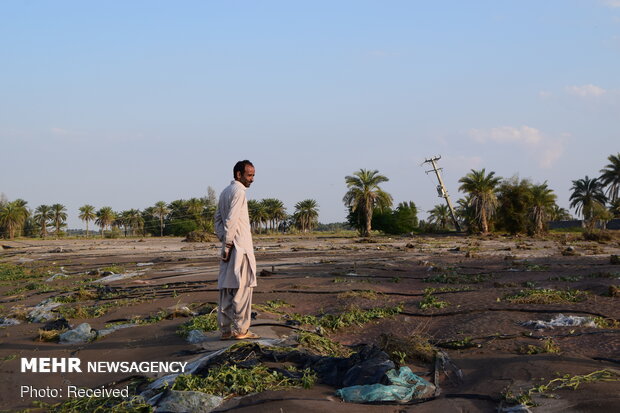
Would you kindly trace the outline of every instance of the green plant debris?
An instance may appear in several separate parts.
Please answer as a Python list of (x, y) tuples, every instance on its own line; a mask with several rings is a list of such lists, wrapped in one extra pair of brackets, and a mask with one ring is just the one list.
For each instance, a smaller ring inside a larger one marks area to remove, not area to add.
[(120, 274), (124, 272), (125, 272), (125, 268), (123, 266), (117, 265), (111, 265), (99, 269), (100, 272), (112, 272), (116, 274)]
[(297, 314), (297, 313), (288, 314), (288, 317), (303, 324), (318, 326), (331, 330), (335, 330), (353, 325), (360, 326), (368, 322), (375, 320), (393, 316), (403, 311), (402, 304), (394, 307), (380, 307), (363, 310), (355, 306), (351, 306), (344, 312), (340, 314), (326, 314), (318, 316)]
[(39, 283), (35, 282), (31, 282), (23, 286), (18, 287), (8, 291), (4, 294), (8, 296), (15, 295), (28, 291), (48, 292), (54, 290), (54, 288), (47, 284)]
[(405, 365), (407, 357), (407, 353), (402, 351), (393, 351), (391, 354), (393, 358), (394, 358), (398, 365)]
[(353, 298), (363, 298), (371, 300), (375, 300), (379, 298), (384, 295), (371, 290), (362, 290), (360, 291), (350, 291), (338, 294), (338, 299)]
[(448, 302), (439, 300), (437, 297), (432, 295), (436, 290), (432, 288), (428, 288), (424, 290), (424, 296), (422, 300), (418, 303), (418, 307), (424, 310), (432, 308), (439, 308), (439, 309), (447, 307), (449, 304)]
[(437, 346), (444, 348), (459, 350), (467, 349), (472, 348), (478, 348), (483, 347), (479, 344), (475, 343), (471, 337), (465, 337), (464, 339), (458, 340), (453, 340), (441, 343), (437, 343)]
[[(388, 354), (395, 355), (400, 359), (402, 354), (405, 353), (405, 361), (430, 363), (434, 360), (437, 349), (432, 345), (427, 337), (421, 334), (413, 334), (406, 337), (402, 337), (391, 334), (381, 334), (379, 338), (379, 345), (382, 350)], [(404, 363), (398, 363), (402, 365)]]
[(217, 320), (217, 315), (216, 311), (211, 313), (197, 316), (193, 318), (187, 322), (181, 325), (177, 331), (177, 335), (178, 334), (185, 338), (189, 335), (189, 332), (193, 330), (210, 331), (215, 331), (219, 328)]
[(333, 357), (347, 357), (351, 355), (352, 351), (346, 347), (330, 339), (311, 332), (300, 332), (298, 336), (298, 341), (301, 346), (315, 354)]
[(603, 278), (620, 279), (620, 272), (597, 272), (587, 275), (588, 278)]
[(610, 329), (616, 329), (620, 328), (620, 321), (618, 320), (606, 318), (598, 316), (594, 318), (594, 322), (599, 328)]
[(428, 282), (448, 284), (472, 284), (484, 282), (488, 280), (494, 276), (490, 274), (460, 274), (455, 271), (450, 271), (448, 272), (444, 272), (440, 274), (434, 275), (428, 277), (423, 280), (424, 282)]
[[(441, 293), (448, 292), (458, 292), (471, 291), (475, 290), (471, 287), (465, 286), (462, 286), (458, 287), (436, 287), (432, 288), (433, 292), (437, 292)], [(430, 289), (426, 288), (425, 291)]]
[(575, 275), (576, 276), (561, 276), (551, 277), (550, 276), (549, 281), (556, 281), (571, 282), (575, 282), (579, 281), (583, 279), (583, 276), (579, 276)]
[(335, 277), (332, 282), (335, 283), (349, 283), (353, 281), (346, 278), (342, 277)]
[(517, 352), (520, 354), (525, 354), (530, 355), (547, 353), (554, 354), (560, 354), (560, 347), (550, 338), (543, 342), (542, 346), (530, 345), (522, 345), (517, 348)]
[(579, 302), (585, 300), (588, 294), (584, 291), (567, 289), (569, 290), (539, 289), (529, 289), (527, 290), (522, 290), (518, 293), (513, 295), (505, 295), (502, 299), (512, 303), (527, 304), (543, 304), (566, 303)]
[(38, 331), (38, 336), (37, 340), (39, 341), (46, 342), (58, 342), (60, 334), (64, 333), (65, 332), (69, 330), (65, 328), (63, 329), (46, 330), (40, 329)]
[(165, 310), (161, 310), (156, 313), (143, 318), (139, 316), (133, 318), (132, 321), (136, 324), (145, 325), (152, 324), (156, 323), (173, 316), (174, 315)]
[(283, 300), (275, 299), (277, 300), (270, 300), (263, 304), (253, 304), (253, 308), (254, 308), (258, 311), (266, 312), (270, 312), (278, 314), (282, 312), (279, 311), (280, 308), (292, 306)]
[(536, 405), (531, 397), (537, 394), (548, 397), (554, 397), (549, 392), (567, 388), (575, 391), (581, 385), (587, 383), (600, 382), (619, 381), (620, 379), (618, 374), (612, 371), (604, 369), (600, 370), (584, 375), (575, 375), (567, 374), (561, 377), (553, 379), (545, 384), (533, 387), (523, 392), (516, 394), (508, 389), (503, 393), (503, 399), (510, 404), (523, 404), (532, 407)]
[(526, 261), (525, 261), (520, 264), (525, 268), (526, 271), (547, 271), (551, 268), (550, 267), (549, 265), (543, 265), (530, 263)]
[(64, 303), (69, 303), (83, 301), (93, 300), (99, 298), (99, 294), (95, 291), (87, 290), (82, 286), (76, 290), (71, 294), (60, 296), (54, 297), (54, 301)]
[(63, 318), (72, 319), (76, 318), (81, 319), (97, 318), (118, 307), (128, 306), (147, 301), (147, 299), (141, 298), (135, 298), (133, 299), (126, 299), (114, 300), (110, 302), (88, 306), (79, 305), (72, 307), (63, 306), (58, 308), (58, 312)]
[(316, 381), (316, 373), (308, 369), (302, 371), (299, 379), (288, 377), (281, 372), (269, 369), (263, 365), (254, 366), (248, 369), (233, 365), (224, 364), (210, 369), (207, 376), (190, 375), (179, 375), (172, 387), (173, 390), (190, 391), (198, 391), (227, 398), (271, 390), (282, 390), (294, 388), (311, 388)]
[(8, 361), (13, 360), (17, 358), (17, 354), (12, 354), (5, 356), (0, 359), (2, 361)]
[[(39, 278), (50, 275), (47, 271), (47, 269), (37, 268), (28, 268), (24, 266), (7, 263), (0, 263), (0, 282), (6, 282), (22, 280), (27, 279)], [(4, 285), (11, 284), (9, 283), (5, 283)]]

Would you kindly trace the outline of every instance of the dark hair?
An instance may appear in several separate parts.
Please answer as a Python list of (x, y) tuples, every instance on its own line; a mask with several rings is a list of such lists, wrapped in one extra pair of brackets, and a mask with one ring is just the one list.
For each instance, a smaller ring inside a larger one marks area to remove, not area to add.
[(234, 179), (237, 179), (236, 173), (239, 172), (243, 175), (245, 173), (245, 169), (248, 165), (253, 167), (254, 165), (248, 160), (243, 160), (236, 163), (233, 169), (233, 175)]

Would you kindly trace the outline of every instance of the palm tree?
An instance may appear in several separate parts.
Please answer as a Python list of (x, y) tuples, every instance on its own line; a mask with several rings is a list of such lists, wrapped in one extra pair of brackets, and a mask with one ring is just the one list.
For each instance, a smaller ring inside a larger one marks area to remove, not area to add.
[(248, 209), (249, 217), (252, 229), (257, 233), (261, 227), (267, 220), (268, 215), (265, 207), (263, 203), (256, 200), (248, 200)]
[(59, 238), (60, 232), (60, 228), (65, 225), (65, 222), (67, 218), (66, 209), (65, 205), (59, 204), (55, 204), (51, 206), (52, 212), (52, 222), (55, 228), (55, 236)]
[(589, 228), (593, 223), (592, 218), (597, 207), (604, 206), (607, 200), (604, 194), (603, 189), (604, 187), (600, 180), (595, 178), (591, 179), (587, 176), (585, 178), (572, 181), (570, 201), (570, 207), (575, 209), (577, 214), (582, 214)]
[(127, 223), (131, 229), (131, 234), (136, 236), (136, 231), (142, 231), (144, 228), (144, 218), (142, 218), (142, 214), (139, 209), (130, 209), (127, 213), (126, 217)]
[(548, 188), (546, 180), (543, 184), (533, 185), (530, 187), (532, 206), (531, 205), (530, 215), (534, 222), (534, 229), (535, 233), (540, 233), (544, 231), (545, 223), (549, 220), (553, 213), (557, 196), (554, 194), (552, 189)]
[(47, 234), (47, 230), (48, 222), (52, 217), (52, 210), (50, 206), (46, 205), (41, 205), (36, 208), (34, 217), (36, 221), (40, 227), (40, 234), (43, 239)]
[(286, 211), (283, 202), (278, 199), (274, 198), (269, 198), (261, 200), (261, 202), (265, 209), (269, 223), (269, 227), (273, 230), (278, 228), (279, 224), (282, 220), (286, 219)]
[(4, 203), (0, 208), (0, 227), (5, 228), (6, 232), (5, 236), (8, 235), (10, 239), (14, 238), (16, 233), (24, 223), (29, 214), (28, 210), (25, 206), (25, 201), (21, 200), (15, 200), (15, 201)]
[(24, 200), (20, 198), (17, 199), (13, 201), (13, 203), (17, 208), (21, 210), (24, 217), (23, 221), (19, 224), (16, 230), (16, 235), (22, 235), (24, 225), (28, 222), (27, 221), (31, 214), (30, 210), (27, 207), (27, 201)]
[(551, 215), (550, 219), (554, 221), (558, 221), (571, 220), (572, 218), (571, 214), (566, 209), (561, 207), (556, 204), (554, 204), (551, 211)]
[(470, 204), (474, 209), (476, 215), (476, 219), (479, 223), (483, 234), (489, 231), (488, 221), (495, 213), (496, 208), (498, 204), (497, 198), (495, 190), (501, 179), (500, 177), (494, 177), (495, 172), (491, 172), (487, 175), (484, 169), (477, 171), (473, 170), (458, 181), (462, 184), (458, 190), (470, 195)]
[(169, 212), (170, 214), (170, 211), (164, 201), (158, 201), (154, 206), (153, 213), (154, 211), (154, 215), (158, 217), (160, 221), (160, 236), (162, 236), (163, 237), (164, 219)]
[(104, 238), (104, 232), (107, 227), (111, 226), (115, 219), (115, 214), (111, 207), (107, 206), (98, 210), (96, 214), (97, 216), (95, 223), (101, 227), (101, 237)]
[(318, 222), (318, 205), (315, 199), (307, 199), (297, 203), (295, 206), (296, 210), (293, 216), (296, 225), (301, 231), (306, 232), (314, 227)]
[(78, 218), (86, 223), (86, 235), (88, 238), (89, 234), (89, 227), (88, 225), (90, 221), (94, 221), (97, 217), (94, 206), (87, 204), (79, 208), (80, 213)]
[(600, 178), (599, 178), (603, 186), (607, 187), (607, 193), (610, 201), (613, 202), (619, 198), (620, 182), (620, 152), (616, 155), (610, 155), (607, 159), (611, 162), (601, 170), (600, 169), (601, 174)]
[(437, 204), (433, 209), (428, 211), (430, 215), (429, 216), (429, 222), (436, 224), (443, 230), (447, 229), (448, 225), (451, 220), (451, 215), (448, 207), (444, 204)]
[(129, 228), (128, 215), (128, 211), (126, 210), (124, 211), (120, 211), (122, 212), (116, 214), (116, 219), (115, 217), (114, 225), (123, 228), (124, 236), (127, 237), (128, 230)]
[(187, 212), (197, 220), (199, 219), (205, 207), (205, 202), (201, 199), (195, 198), (191, 198), (186, 202), (186, 206)]
[(371, 170), (361, 169), (350, 176), (345, 177), (346, 184), (349, 189), (343, 198), (344, 204), (354, 212), (359, 212), (364, 221), (364, 225), (362, 229), (362, 236), (366, 237), (370, 236), (372, 216), (375, 208), (383, 209), (392, 206), (392, 199), (391, 195), (381, 189), (378, 184), (389, 181), (387, 177), (380, 175), (378, 170)]
[(472, 206), (471, 197), (469, 194), (464, 197), (457, 200), (457, 206), (455, 210), (457, 218), (461, 224), (464, 224), (469, 232), (474, 232), (474, 228), (479, 225), (478, 224), (474, 207)]
[(617, 198), (615, 201), (611, 202), (609, 207), (609, 211), (613, 216), (615, 218), (619, 218), (620, 216), (620, 198)]

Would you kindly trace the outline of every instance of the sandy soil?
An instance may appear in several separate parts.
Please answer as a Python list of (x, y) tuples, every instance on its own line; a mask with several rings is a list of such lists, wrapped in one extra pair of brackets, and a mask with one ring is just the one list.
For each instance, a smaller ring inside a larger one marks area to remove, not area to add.
[[(463, 381), (439, 372), (440, 396), (424, 403), (407, 405), (359, 405), (343, 403), (334, 395), (334, 388), (320, 384), (311, 389), (282, 392), (267, 392), (228, 401), (219, 409), (223, 411), (306, 412), (340, 411), (344, 412), (457, 411), (481, 412), (496, 411), (506, 389), (518, 393), (565, 374), (582, 375), (605, 369), (620, 374), (620, 330), (616, 322), (620, 317), (620, 306), (610, 287), (620, 283), (620, 266), (610, 263), (610, 256), (620, 253), (619, 239), (600, 243), (582, 240), (576, 235), (558, 235), (544, 239), (500, 236), (437, 236), (397, 238), (378, 237), (367, 243), (356, 238), (322, 237), (257, 237), (255, 241), (259, 272), (264, 270), (254, 296), (255, 305), (278, 299), (290, 304), (282, 311), (306, 314), (337, 313), (353, 305), (364, 309), (402, 304), (404, 313), (390, 318), (328, 333), (330, 338), (346, 345), (381, 342), (382, 333), (399, 337), (422, 336), (442, 348), (463, 374)], [(197, 308), (217, 301), (218, 244), (185, 242), (180, 239), (148, 239), (1, 241), (0, 261), (60, 271), (61, 266), (68, 277), (45, 282), (45, 278), (36, 280), (49, 288), (15, 291), (33, 280), (0, 283), (0, 316), (19, 316), (44, 300), (82, 286), (88, 291), (96, 291), (91, 281), (102, 276), (88, 275), (90, 271), (115, 265), (138, 275), (108, 284), (117, 294), (115, 300), (125, 299), (97, 318), (68, 320), (73, 327), (85, 321), (100, 330), (109, 322), (149, 316), (162, 309), (185, 305)], [(76, 357), (86, 361), (190, 361), (203, 354), (230, 345), (211, 332), (207, 342), (196, 345), (189, 344), (175, 332), (188, 318), (181, 317), (117, 331), (90, 343), (72, 345), (38, 341), (38, 331), (45, 323), (25, 323), (0, 328), (0, 409), (14, 410), (29, 407), (34, 399), (55, 403), (62, 399), (20, 397), (21, 386), (61, 388), (69, 384), (87, 388), (125, 384), (132, 374), (92, 373), (20, 373), (20, 359), (34, 357)], [(598, 381), (552, 392), (557, 398), (536, 398), (540, 411), (613, 412), (620, 403), (620, 381)], [(544, 304), (518, 304), (506, 299), (523, 290), (542, 288), (559, 290), (576, 289), (587, 292), (582, 301)], [(559, 314), (602, 318), (608, 321), (604, 328), (577, 326), (538, 330), (521, 325), (529, 320), (548, 320)], [(265, 337), (281, 337), (293, 333), (290, 328), (273, 326), (284, 322), (278, 314), (259, 313), (253, 330)], [(433, 297), (447, 303), (444, 308), (420, 309), (426, 288), (436, 288)], [(533, 345), (541, 348), (549, 337), (559, 349), (555, 353), (525, 354), (523, 349)], [(409, 359), (408, 366), (433, 381), (433, 364)], [(98, 298), (62, 305), (69, 306), (90, 306), (113, 302)], [(445, 343), (465, 340), (468, 348), (454, 349)], [(355, 291), (372, 291), (380, 294), (351, 294)]]

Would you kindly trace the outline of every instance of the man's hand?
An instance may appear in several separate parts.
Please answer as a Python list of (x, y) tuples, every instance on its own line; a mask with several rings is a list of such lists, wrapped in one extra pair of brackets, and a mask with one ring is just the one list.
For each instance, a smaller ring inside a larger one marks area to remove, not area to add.
[(221, 260), (224, 262), (228, 262), (230, 260), (231, 252), (234, 247), (234, 244), (230, 243), (229, 244), (225, 244), (223, 249), (222, 250)]

